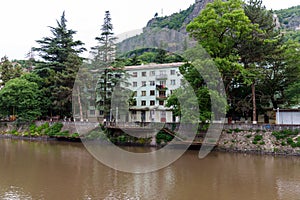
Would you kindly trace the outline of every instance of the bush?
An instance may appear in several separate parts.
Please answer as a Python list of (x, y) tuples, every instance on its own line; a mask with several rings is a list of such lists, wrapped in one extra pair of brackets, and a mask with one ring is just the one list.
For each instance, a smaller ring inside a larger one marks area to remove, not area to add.
[(287, 140), (287, 144), (292, 145), (294, 142), (292, 138), (287, 138), (286, 142)]
[(241, 129), (237, 128), (233, 130), (234, 132), (238, 133), (242, 131)]
[(262, 141), (258, 144), (263, 145), (265, 145), (265, 143), (266, 142)]
[(52, 126), (51, 126), (45, 129), (45, 134), (49, 136), (55, 136), (56, 134), (60, 133), (61, 130), (63, 126), (63, 124), (59, 122), (54, 123)]
[(253, 135), (249, 134), (245, 136), (248, 138), (248, 139), (252, 137), (252, 136)]
[[(252, 142), (254, 144), (256, 144), (263, 139), (263, 136), (261, 135), (255, 135), (255, 136)], [(264, 141), (260, 142), (261, 143)]]
[(289, 137), (289, 136), (293, 136), (298, 135), (298, 132), (300, 131), (296, 130), (292, 130), (286, 129), (287, 130), (277, 131), (272, 132), (272, 135), (276, 137), (277, 140), (283, 139)]

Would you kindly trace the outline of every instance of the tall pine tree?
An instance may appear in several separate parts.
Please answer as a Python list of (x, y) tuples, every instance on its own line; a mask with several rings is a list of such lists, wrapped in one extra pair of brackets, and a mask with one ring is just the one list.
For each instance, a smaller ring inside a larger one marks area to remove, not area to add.
[(78, 55), (86, 50), (83, 46), (85, 44), (79, 40), (74, 40), (73, 36), (76, 34), (76, 31), (67, 28), (67, 21), (65, 17), (65, 13), (64, 11), (59, 22), (57, 19), (57, 27), (49, 27), (52, 34), (52, 37), (44, 37), (43, 39), (35, 41), (41, 46), (37, 48), (33, 48), (33, 50), (38, 52), (43, 61), (36, 67), (35, 72), (45, 80), (45, 84), (44, 87), (48, 89), (46, 93), (49, 99), (51, 99), (52, 104), (49, 108), (49, 115), (72, 116), (71, 108), (72, 90), (76, 75), (80, 65), (82, 64), (83, 58)]
[(109, 121), (111, 114), (113, 108), (111, 108), (112, 100), (112, 95), (115, 87), (119, 87), (121, 83), (125, 77), (125, 73), (123, 65), (115, 61), (116, 53), (116, 38), (113, 32), (113, 26), (111, 20), (110, 11), (105, 12), (104, 22), (101, 28), (100, 36), (95, 38), (98, 43), (97, 46), (93, 47), (91, 52), (93, 56), (92, 62), (92, 69), (99, 71), (99, 75), (96, 87), (96, 97), (95, 101), (97, 106), (100, 111), (101, 116)]

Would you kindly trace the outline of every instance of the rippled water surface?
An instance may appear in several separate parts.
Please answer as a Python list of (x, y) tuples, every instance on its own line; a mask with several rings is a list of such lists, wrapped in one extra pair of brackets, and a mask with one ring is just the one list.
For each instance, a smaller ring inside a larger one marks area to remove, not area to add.
[[(300, 157), (279, 157), (224, 153), (215, 152), (203, 159), (198, 159), (196, 151), (188, 151), (181, 158), (171, 165), (156, 172), (144, 174), (132, 174), (119, 172), (105, 166), (93, 158), (80, 143), (35, 142), (0, 139), (0, 200), (18, 199), (22, 200), (33, 199), (48, 199), (52, 200), (63, 199), (161, 199), (178, 199), (239, 200), (253, 200), (300, 199)], [(143, 152), (141, 148), (131, 147), (131, 151)]]

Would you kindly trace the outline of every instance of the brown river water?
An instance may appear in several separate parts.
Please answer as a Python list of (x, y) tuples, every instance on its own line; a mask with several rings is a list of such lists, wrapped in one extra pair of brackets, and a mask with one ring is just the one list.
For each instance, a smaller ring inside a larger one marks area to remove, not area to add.
[[(146, 200), (157, 199), (192, 200), (196, 199), (215, 200), (300, 200), (300, 157), (267, 156), (232, 153), (213, 152), (203, 159), (198, 159), (198, 151), (192, 150), (188, 151), (174, 163), (158, 171), (144, 174), (131, 174), (114, 170), (102, 164), (91, 156), (81, 143), (47, 142), (35, 142), (5, 139), (0, 139), (0, 200), (32, 200), (39, 199), (60, 200), (118, 199), (127, 199), (131, 200), (140, 199)], [(129, 147), (130, 151), (141, 151), (141, 147)]]

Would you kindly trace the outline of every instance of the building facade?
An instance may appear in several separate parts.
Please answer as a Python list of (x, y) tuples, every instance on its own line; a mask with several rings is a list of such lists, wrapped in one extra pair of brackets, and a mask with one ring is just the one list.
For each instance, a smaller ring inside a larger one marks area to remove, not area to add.
[(128, 66), (125, 68), (130, 77), (128, 81), (129, 82), (128, 89), (134, 92), (135, 105), (130, 107), (130, 114), (129, 121), (134, 122), (134, 121), (143, 122), (173, 122), (174, 120), (172, 113), (172, 109), (166, 106), (166, 101), (169, 95), (172, 94), (172, 91), (180, 87), (182, 78), (182, 76), (179, 71), (179, 67), (184, 63), (170, 63), (166, 64), (151, 64), (136, 66)]

